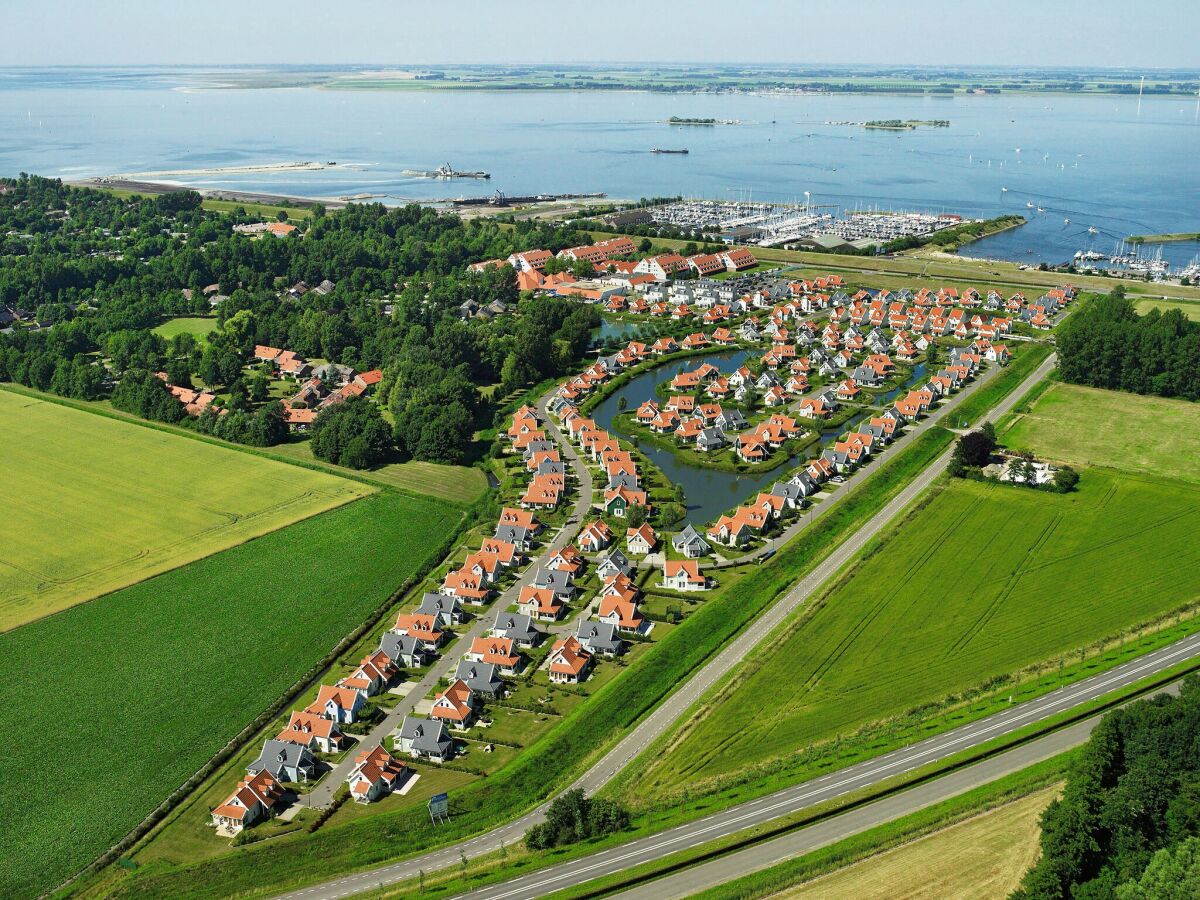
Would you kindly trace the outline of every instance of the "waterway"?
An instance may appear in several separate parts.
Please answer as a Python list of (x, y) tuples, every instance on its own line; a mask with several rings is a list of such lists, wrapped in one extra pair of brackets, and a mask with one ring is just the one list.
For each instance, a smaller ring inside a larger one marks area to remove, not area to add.
[[(604, 191), (615, 197), (679, 195), (797, 201), (808, 191), (815, 203), (949, 211), (975, 217), (1018, 211), (1031, 223), (970, 246), (966, 254), (1019, 260), (1061, 262), (1089, 244), (1104, 252), (1127, 234), (1195, 231), (1200, 200), (1200, 128), (1195, 101), (1162, 97), (1001, 95), (971, 96), (668, 94), (633, 92), (518, 92), (212, 88), (222, 74), (166, 68), (129, 72), (71, 67), (66, 69), (0, 69), (0, 175), (28, 171), (67, 178), (175, 169), (199, 169), (303, 160), (339, 162), (338, 168), (317, 171), (199, 175), (182, 179), (198, 186), (326, 197), (365, 193), (383, 195), (386, 202), (466, 195)], [(426, 170), (448, 161), (458, 169), (485, 169), (494, 175), (487, 183), (404, 178), (404, 169)], [(949, 119), (950, 127), (893, 132), (826, 123), (890, 118)], [(670, 115), (740, 120), (744, 124), (701, 128), (664, 125)], [(1166, 245), (1165, 257), (1182, 262), (1196, 253), (1191, 245)], [(650, 147), (688, 146), (690, 155), (650, 155)]]
[[(698, 526), (710, 522), (726, 511), (762, 490), (767, 490), (777, 481), (786, 476), (803, 459), (811, 454), (811, 448), (789, 459), (786, 464), (761, 472), (733, 473), (690, 464), (671, 452), (647, 443), (641, 443), (638, 449), (661, 470), (670, 482), (682, 486), (686, 500), (686, 520)], [(747, 351), (733, 351), (690, 358), (653, 369), (636, 377), (610, 396), (593, 410), (592, 417), (602, 428), (620, 434), (620, 429), (614, 427), (614, 419), (621, 410), (620, 401), (624, 397), (626, 411), (636, 410), (645, 400), (656, 399), (656, 386), (682, 370), (695, 368), (708, 361), (728, 374), (739, 368), (749, 355)]]

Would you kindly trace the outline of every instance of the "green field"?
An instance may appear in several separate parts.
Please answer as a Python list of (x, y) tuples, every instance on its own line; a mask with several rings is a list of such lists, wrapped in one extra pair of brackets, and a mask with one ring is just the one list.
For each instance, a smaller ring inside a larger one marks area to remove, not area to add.
[(1135, 302), (1134, 306), (1137, 313), (1143, 315), (1155, 309), (1165, 312), (1171, 309), (1179, 309), (1187, 319), (1200, 322), (1200, 302), (1181, 300), (1162, 300), (1142, 299)]
[[(368, 471), (343, 470), (350, 474), (385, 485), (458, 503), (468, 504), (477, 499), (487, 488), (486, 475), (478, 468), (412, 460), (401, 463), (390, 463)], [(272, 452), (308, 463), (314, 461), (309, 442), (305, 440), (271, 447)], [(321, 464), (336, 469), (332, 464), (322, 462)]]
[(650, 798), (687, 786), (693, 792), (756, 766), (776, 768), (807, 747), (978, 686), (988, 681), (1114, 634), (1129, 625), (1160, 615), (1200, 596), (1200, 547), (1194, 536), (1200, 525), (1200, 488), (1183, 482), (1092, 469), (1085, 472), (1077, 493), (1065, 496), (966, 481), (952, 481), (820, 601), (810, 602), (771, 641), (754, 653), (657, 753), (648, 753), (635, 781), (638, 794)]
[(0, 482), (0, 509), (4, 510), (6, 538), (0, 548), (0, 630), (8, 629), (229, 547), (369, 493), (372, 489), (359, 483), (3, 390), (0, 394), (0, 457), (5, 461), (6, 475)]
[(0, 635), (0, 679), (21, 689), (0, 710), (8, 750), (0, 758), (0, 850), (0, 896), (35, 896), (79, 870), (125, 834), (383, 603), (411, 576), (423, 569), (456, 527), (459, 511), (438, 502), (384, 492), (304, 521), (94, 601)]
[(169, 339), (183, 333), (189, 333), (196, 337), (201, 346), (207, 343), (207, 335), (217, 328), (217, 321), (215, 317), (177, 317), (169, 320), (154, 328), (153, 332), (165, 339)]
[(1037, 398), (1028, 412), (1018, 413), (999, 439), (1009, 448), (1028, 448), (1041, 456), (1080, 465), (1097, 465), (1168, 476), (1200, 483), (1200, 405), (1187, 401), (1145, 396), (1056, 382)]

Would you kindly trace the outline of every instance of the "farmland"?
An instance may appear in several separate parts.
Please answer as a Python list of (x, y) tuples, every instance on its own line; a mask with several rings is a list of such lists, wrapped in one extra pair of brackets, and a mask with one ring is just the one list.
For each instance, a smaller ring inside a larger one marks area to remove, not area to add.
[(1039, 816), (1060, 789), (1054, 785), (913, 841), (775, 895), (792, 900), (823, 897), (886, 898), (898, 897), (961, 900), (983, 896), (1002, 897), (1014, 890), (1039, 853)]
[[(1065, 496), (956, 480), (892, 531), (849, 575), (804, 608), (752, 655), (658, 752), (647, 754), (635, 781), (641, 797), (662, 796), (686, 784), (694, 791), (755, 766), (778, 768), (805, 748), (985, 684), (988, 680), (1060, 656), (1200, 597), (1200, 552), (1193, 535), (1200, 522), (1200, 488), (1183, 482), (1093, 469), (1085, 472), (1078, 493)], [(1137, 559), (1138, 578), (1128, 578), (1130, 560)]]
[(7, 861), (0, 878), (0, 896), (33, 896), (70, 876), (124, 835), (240, 730), (273, 703), (431, 559), (457, 526), (458, 511), (436, 502), (385, 492), (309, 519), (102, 598), (0, 635), (0, 673), (11, 685), (24, 684), (0, 713), (9, 748), (0, 763), (0, 856)]
[(1177, 309), (1183, 313), (1186, 318), (1196, 321), (1200, 319), (1200, 302), (1179, 300), (1163, 300), (1145, 299), (1136, 301), (1135, 309), (1138, 314), (1143, 315), (1155, 308), (1163, 312), (1172, 309)]
[(1196, 451), (1200, 443), (1200, 407), (1191, 402), (1057, 383), (1038, 396), (1029, 411), (1017, 414), (1009, 428), (1001, 436), (1002, 443), (1011, 448), (1027, 448), (1045, 457), (1078, 465), (1099, 465), (1167, 476), (1200, 482)]
[(0, 630), (8, 629), (205, 556), (369, 493), (372, 488), (328, 475), (14, 393), (0, 391), (0, 457), (5, 460), (6, 476), (0, 482), (0, 507), (5, 510), (6, 538), (0, 553)]

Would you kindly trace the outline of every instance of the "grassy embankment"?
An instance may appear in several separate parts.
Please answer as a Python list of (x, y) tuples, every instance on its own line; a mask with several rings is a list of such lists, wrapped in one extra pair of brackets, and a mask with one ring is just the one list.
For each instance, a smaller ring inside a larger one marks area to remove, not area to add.
[(389, 601), (390, 594), (431, 562), (459, 521), (458, 509), (385, 491), (0, 636), (0, 674), (11, 684), (28, 684), (30, 673), (37, 673), (39, 688), (18, 691), (0, 714), (11, 748), (0, 762), (0, 803), (6, 811), (0, 854), (8, 862), (0, 879), (0, 894), (32, 897), (82, 868), (125, 835), (242, 730), (312, 672), (340, 641)]
[(372, 492), (369, 486), (149, 428), (132, 427), (124, 422), (4, 390), (0, 395), (0, 452), (9, 472), (0, 484), (0, 502), (10, 532), (0, 553), (0, 630), (11, 628), (227, 548)]

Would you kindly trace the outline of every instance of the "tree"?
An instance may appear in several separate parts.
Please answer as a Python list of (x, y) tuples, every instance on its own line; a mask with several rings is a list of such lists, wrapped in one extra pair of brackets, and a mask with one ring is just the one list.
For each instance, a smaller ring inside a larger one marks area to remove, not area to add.
[(996, 446), (994, 439), (990, 438), (986, 432), (981, 430), (968, 433), (960, 438), (955, 449), (954, 456), (962, 466), (980, 468), (987, 464)]
[(311, 449), (315, 457), (351, 468), (362, 469), (382, 463), (392, 446), (390, 431), (377, 406), (364, 397), (353, 397), (343, 402), (331, 405), (319, 413), (312, 427)]
[(1066, 493), (1074, 490), (1079, 480), (1079, 475), (1073, 468), (1064, 465), (1057, 469), (1054, 476), (1054, 485), (1057, 490), (1062, 493)]
[(287, 211), (284, 209), (279, 209), (276, 214), (276, 218), (277, 222), (282, 223), (287, 222), (289, 217)]
[(270, 388), (270, 379), (263, 371), (259, 370), (254, 373), (250, 380), (249, 387), (249, 397), (255, 404), (262, 403), (268, 399)]
[(1116, 900), (1192, 900), (1200, 895), (1200, 837), (1188, 837), (1173, 848), (1165, 848), (1156, 852), (1139, 880), (1126, 882), (1116, 888)]
[(629, 814), (625, 808), (611, 801), (597, 798), (586, 798), (581, 789), (572, 789), (557, 797), (547, 809), (545, 822), (532, 826), (526, 833), (525, 840), (527, 847), (532, 850), (550, 848), (612, 833), (622, 830), (628, 826)]

